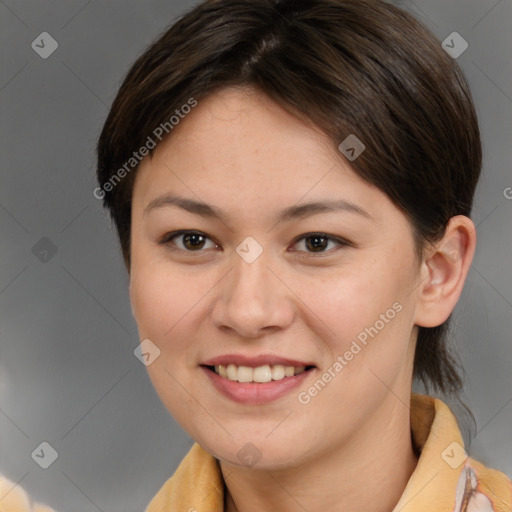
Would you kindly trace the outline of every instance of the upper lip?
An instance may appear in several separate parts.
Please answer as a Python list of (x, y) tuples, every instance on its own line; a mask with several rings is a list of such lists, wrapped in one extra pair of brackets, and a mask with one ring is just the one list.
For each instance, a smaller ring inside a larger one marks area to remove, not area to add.
[(239, 366), (256, 367), (267, 365), (278, 365), (298, 367), (316, 366), (312, 362), (300, 361), (283, 357), (276, 355), (267, 355), (263, 354), (251, 357), (246, 355), (238, 354), (226, 354), (209, 359), (200, 364), (204, 366), (213, 366), (222, 365), (226, 366), (232, 364)]

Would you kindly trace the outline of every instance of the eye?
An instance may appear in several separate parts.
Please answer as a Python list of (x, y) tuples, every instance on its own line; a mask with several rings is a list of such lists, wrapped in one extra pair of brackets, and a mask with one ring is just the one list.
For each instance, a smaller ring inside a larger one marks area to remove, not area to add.
[[(173, 246), (177, 249), (187, 252), (202, 252), (201, 249), (216, 248), (221, 247), (204, 233), (199, 231), (188, 230), (182, 230), (166, 234), (159, 242), (160, 245)], [(302, 243), (306, 250), (298, 250), (297, 252), (308, 253), (305, 255), (316, 254), (322, 255), (333, 251), (338, 246), (351, 246), (351, 243), (341, 238), (319, 232), (317, 233), (308, 233), (303, 235), (294, 242), (293, 247)], [(327, 250), (330, 243), (335, 245), (332, 249)], [(207, 248), (207, 241), (210, 241), (211, 246)]]
[(349, 242), (338, 237), (331, 236), (324, 233), (309, 233), (301, 236), (293, 245), (299, 245), (300, 241), (307, 251), (298, 251), (300, 252), (307, 252), (324, 254), (331, 251), (331, 249), (328, 251), (326, 250), (330, 242), (338, 246), (351, 246)]
[[(214, 248), (218, 247), (206, 234), (198, 231), (187, 231), (183, 230), (166, 234), (158, 244), (167, 245), (171, 244), (175, 246), (180, 250), (191, 252), (199, 252), (206, 247), (206, 241), (210, 240)], [(173, 240), (177, 239), (178, 243)]]

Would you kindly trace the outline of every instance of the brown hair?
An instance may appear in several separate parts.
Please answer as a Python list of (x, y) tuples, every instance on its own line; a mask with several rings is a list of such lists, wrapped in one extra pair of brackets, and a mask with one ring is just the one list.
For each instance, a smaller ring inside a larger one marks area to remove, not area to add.
[[(482, 158), (478, 123), (469, 87), (458, 65), (442, 48), (435, 36), (411, 15), (381, 0), (208, 0), (198, 5), (179, 19), (138, 58), (127, 74), (114, 101), (98, 141), (97, 175), (104, 205), (109, 209), (116, 226), (126, 267), (130, 266), (131, 200), (136, 164), (132, 173), (126, 166), (134, 151), (146, 144), (158, 126), (166, 126), (165, 132), (172, 134), (168, 120), (193, 98), (199, 101), (218, 89), (231, 86), (256, 88), (299, 118), (308, 120), (325, 132), (336, 148), (349, 134), (354, 134), (365, 144), (365, 151), (350, 165), (358, 175), (384, 192), (410, 220), (419, 257), (427, 244), (441, 239), (450, 218), (459, 214), (469, 216)], [(462, 385), (456, 362), (445, 342), (448, 321), (436, 328), (419, 328), (414, 365), (414, 377), (444, 393), (460, 390)]]

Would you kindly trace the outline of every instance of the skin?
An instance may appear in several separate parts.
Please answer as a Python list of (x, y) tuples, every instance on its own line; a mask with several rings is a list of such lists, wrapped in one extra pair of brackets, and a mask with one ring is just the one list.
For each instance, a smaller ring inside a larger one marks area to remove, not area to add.
[[(474, 253), (476, 234), (471, 220), (460, 215), (451, 219), (443, 239), (427, 250), (421, 261), (415, 258), (411, 227), (405, 215), (382, 192), (360, 179), (332, 142), (321, 131), (296, 118), (257, 91), (229, 87), (204, 99), (140, 165), (133, 193), (130, 281), (130, 297), (141, 340), (150, 338), (162, 354), (147, 368), (153, 384), (165, 406), (189, 435), (219, 460), (227, 488), (225, 510), (229, 512), (308, 510), (392, 511), (418, 461), (411, 447), (409, 406), (417, 326), (437, 326), (449, 316), (458, 299)], [(218, 393), (199, 366), (204, 360), (227, 353), (254, 355), (265, 353), (314, 362), (316, 368), (302, 387), (267, 405), (238, 404)], [(403, 308), (308, 404), (300, 404), (296, 395), (311, 386), (348, 348), (360, 332), (372, 325), (397, 301)], [(299, 203), (329, 199), (350, 201), (366, 211), (372, 218), (349, 211), (325, 212), (276, 224), (277, 212)], [(223, 220), (203, 217), (171, 204), (144, 211), (153, 200), (168, 193), (207, 203), (223, 211)], [(331, 239), (321, 254), (312, 250), (303, 234), (320, 231), (349, 241), (344, 246)], [(201, 231), (208, 237), (198, 249), (179, 236), (166, 244), (158, 244), (169, 233), (180, 229)], [(248, 235), (254, 238), (264, 250), (256, 260), (248, 264), (235, 250)], [(257, 448), (260, 458), (253, 467), (245, 465), (236, 455), (249, 441)]]

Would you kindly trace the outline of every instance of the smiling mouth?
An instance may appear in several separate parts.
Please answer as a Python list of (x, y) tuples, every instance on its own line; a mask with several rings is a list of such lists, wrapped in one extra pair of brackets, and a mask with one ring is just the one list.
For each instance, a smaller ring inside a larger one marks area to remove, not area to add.
[(227, 365), (219, 365), (211, 366), (205, 365), (206, 368), (223, 378), (228, 380), (246, 383), (264, 383), (282, 380), (297, 375), (315, 368), (313, 365), (296, 367), (292, 366), (286, 366), (278, 364), (274, 365), (264, 365), (256, 367), (251, 367), (240, 365), (231, 364)]

